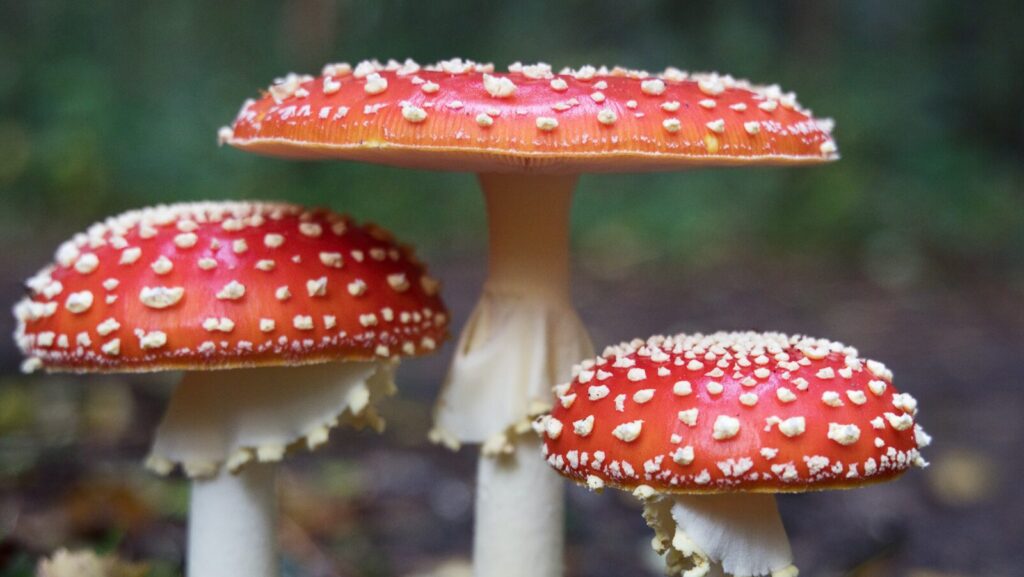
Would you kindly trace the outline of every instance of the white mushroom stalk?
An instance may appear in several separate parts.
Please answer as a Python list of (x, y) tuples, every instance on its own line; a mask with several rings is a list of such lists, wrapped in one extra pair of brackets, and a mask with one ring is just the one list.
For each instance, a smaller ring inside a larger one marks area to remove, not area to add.
[(568, 380), (573, 363), (594, 353), (588, 336), (571, 304), (569, 285), (569, 213), (576, 176), (531, 176), (519, 174), (484, 174), (479, 177), (485, 194), (490, 232), (489, 274), (481, 298), (462, 333), (436, 412), (435, 439), (456, 448), (460, 443), (480, 443), (484, 445), (478, 470), (474, 556), (475, 577), (518, 577), (523, 559), (530, 559), (531, 575), (553, 577), (562, 574), (563, 490), (559, 477), (545, 465), (536, 439), (529, 431), (530, 418), (550, 408), (550, 384)]
[(248, 577), (275, 577), (279, 574), (276, 540), (276, 465), (290, 448), (299, 446), (314, 449), (327, 441), (330, 429), (339, 425), (371, 426), (379, 430), (384, 426), (374, 409), (375, 402), (394, 392), (392, 361), (327, 363), (300, 367), (275, 367), (187, 373), (175, 391), (168, 410), (158, 430), (147, 466), (165, 475), (178, 465), (193, 479), (189, 526), (188, 577), (217, 577), (242, 574)]
[(272, 463), (255, 463), (236, 473), (220, 471), (212, 477), (193, 479), (189, 509), (187, 575), (193, 577), (232, 575), (243, 575), (255, 577), (275, 577), (279, 574), (276, 531), (278, 506), (276, 485), (277, 465)]
[(701, 495), (679, 494), (652, 497), (645, 502), (644, 517), (657, 535), (651, 542), (656, 552), (665, 556), (668, 574), (686, 577), (700, 577), (722, 573), (738, 577), (769, 575), (773, 577), (795, 577), (799, 572), (793, 564), (793, 554), (772, 493), (730, 493)]

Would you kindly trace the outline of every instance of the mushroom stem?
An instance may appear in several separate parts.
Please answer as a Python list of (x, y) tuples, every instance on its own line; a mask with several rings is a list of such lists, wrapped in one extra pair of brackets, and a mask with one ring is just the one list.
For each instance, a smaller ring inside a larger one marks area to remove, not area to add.
[(489, 273), (482, 295), (461, 336), (437, 409), (434, 437), (456, 447), (459, 443), (485, 443), (478, 471), (474, 564), (475, 577), (502, 577), (520, 574), (523, 560), (528, 558), (533, 576), (556, 577), (562, 573), (563, 491), (556, 474), (545, 465), (536, 441), (525, 436), (530, 418), (551, 408), (551, 385), (569, 380), (572, 365), (593, 353), (589, 338), (570, 302), (569, 277), (569, 216), (576, 175), (483, 174), (479, 179), (485, 195), (490, 233)]
[(235, 475), (223, 469), (215, 477), (193, 480), (190, 507), (187, 573), (188, 577), (221, 577), (227, 575), (244, 575), (248, 577), (276, 577), (279, 573), (276, 534), (276, 463), (252, 464)]
[[(674, 558), (666, 557), (675, 570), (679, 569), (679, 557), (688, 558), (693, 567), (681, 572), (684, 577), (701, 577), (714, 574), (719, 569), (726, 574), (740, 577), (767, 575), (774, 577), (796, 577), (798, 571), (792, 564), (793, 558), (788, 538), (779, 515), (774, 495), (767, 493), (738, 493), (701, 495), (679, 494), (653, 505), (664, 512), (667, 508), (675, 527), (670, 543), (665, 544)], [(649, 509), (648, 518), (660, 516)], [(667, 532), (656, 529), (662, 539)], [(660, 520), (666, 520), (663, 512)]]
[(557, 175), (483, 174), (478, 177), (486, 199), (489, 233), (489, 272), (486, 284), (488, 288), (515, 293), (530, 299), (543, 299), (565, 303), (569, 302), (569, 219), (573, 190), (578, 179), (577, 175)]
[(563, 509), (564, 483), (548, 466), (541, 454), (540, 442), (533, 434), (519, 436), (513, 453), (492, 457), (481, 456), (478, 463), (478, 487), (476, 496), (473, 556), (473, 573), (475, 577), (517, 577), (523, 573), (524, 562), (528, 565), (530, 576), (554, 577), (562, 574), (563, 556)]

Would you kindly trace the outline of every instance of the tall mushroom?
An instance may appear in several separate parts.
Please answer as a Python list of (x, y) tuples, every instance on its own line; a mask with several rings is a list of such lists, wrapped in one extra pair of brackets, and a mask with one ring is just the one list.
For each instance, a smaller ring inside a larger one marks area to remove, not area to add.
[(535, 420), (535, 429), (542, 435), (548, 463), (564, 476), (597, 491), (607, 486), (628, 490), (644, 500), (644, 517), (657, 534), (652, 543), (659, 554), (664, 554), (670, 575), (699, 577), (716, 568), (735, 576), (768, 575), (794, 577), (797, 572), (773, 494), (854, 487), (894, 479), (910, 467), (927, 465), (918, 451), (931, 441), (916, 422), (917, 402), (908, 394), (900, 393), (892, 386), (892, 373), (881, 363), (860, 358), (856, 350), (837, 342), (783, 334), (743, 332), (654, 337), (607, 348), (603, 355), (576, 366), (572, 381), (554, 388), (559, 402), (550, 414)]
[(192, 479), (188, 571), (189, 577), (269, 577), (277, 574), (275, 526), (275, 464), (290, 450), (304, 445), (311, 450), (326, 442), (331, 428), (341, 424), (383, 426), (373, 407), (380, 398), (393, 392), (392, 374), (399, 357), (430, 353), (446, 335), (446, 311), (433, 281), (408, 247), (396, 244), (386, 231), (325, 210), (308, 210), (289, 204), (226, 202), (161, 206), (128, 212), (98, 223), (59, 246), (55, 262), (28, 280), (29, 295), (16, 305), (16, 340), (26, 356), (25, 371), (118, 372), (185, 371), (156, 437), (147, 465), (165, 475), (179, 464)]
[(580, 173), (667, 170), (713, 165), (813, 164), (838, 158), (829, 121), (818, 120), (798, 105), (793, 94), (715, 74), (688, 74), (672, 68), (656, 75), (634, 70), (587, 67), (554, 73), (548, 64), (512, 65), (506, 73), (496, 73), (493, 66), (455, 59), (423, 67), (413, 61), (327, 65), (319, 77), (291, 74), (277, 81), (260, 99), (246, 102), (231, 126), (220, 129), (220, 141), (247, 151), (282, 157), (356, 160), (413, 168), (477, 172), (485, 195), (490, 233), (489, 273), (481, 298), (463, 332), (437, 408), (433, 438), (454, 448), (461, 443), (482, 443), (485, 457), (479, 461), (474, 554), (476, 577), (500, 577), (517, 572), (517, 561), (529, 557), (534, 574), (551, 577), (562, 573), (562, 489), (556, 478), (532, 456), (520, 459), (515, 447), (524, 446), (528, 454), (539, 449), (529, 434), (529, 418), (549, 407), (548, 383), (565, 381), (572, 362), (593, 353), (586, 332), (571, 305), (569, 283), (569, 214), (573, 189)]

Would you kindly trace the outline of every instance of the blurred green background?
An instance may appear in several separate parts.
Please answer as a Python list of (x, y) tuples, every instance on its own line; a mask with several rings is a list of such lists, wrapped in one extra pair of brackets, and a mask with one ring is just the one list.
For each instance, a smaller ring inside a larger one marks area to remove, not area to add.
[[(327, 61), (413, 57), (423, 63), (458, 55), (503, 66), (516, 60), (564, 65), (615, 64), (647, 69), (715, 70), (794, 90), (817, 115), (835, 118), (842, 161), (816, 168), (715, 170), (649, 175), (601, 175), (582, 178), (573, 216), (577, 303), (598, 344), (664, 331), (754, 328), (800, 331), (844, 340), (895, 368), (900, 386), (920, 398), (925, 426), (936, 436), (932, 468), (896, 483), (851, 493), (783, 498), (782, 507), (806, 575), (1020, 576), (1024, 497), (1013, 481), (1024, 449), (1024, 370), (1017, 361), (1024, 344), (1024, 53), (1022, 9), (1017, 1), (701, 2), (662, 1), (368, 2), (314, 0), (133, 2), (32, 0), (0, 2), (0, 236), (1, 302), (14, 303), (23, 280), (48, 260), (58, 242), (106, 215), (141, 205), (187, 199), (262, 198), (322, 204), (380, 222), (417, 246), (446, 283), (447, 298), (460, 323), (473, 303), (483, 273), (484, 207), (471, 175), (411, 171), (347, 163), (301, 163), (256, 157), (216, 146), (216, 129), (231, 121), (241, 102), (287, 71), (316, 72)], [(157, 574), (173, 574), (181, 563), (186, 486), (149, 477), (137, 467), (166, 398), (168, 379), (17, 377), (18, 354), (7, 340), (0, 349), (0, 576), (28, 575), (36, 557), (62, 544), (97, 548), (152, 562)], [(473, 454), (450, 455), (422, 441), (450, 346), (439, 357), (402, 368), (403, 399), (389, 405), (393, 425), (385, 437), (339, 434), (326, 451), (296, 459), (286, 476), (283, 534), (288, 575), (379, 575), (464, 574), (471, 529)], [(634, 504), (611, 495), (593, 495), (570, 490), (570, 575), (657, 574), (646, 550), (648, 535)]]

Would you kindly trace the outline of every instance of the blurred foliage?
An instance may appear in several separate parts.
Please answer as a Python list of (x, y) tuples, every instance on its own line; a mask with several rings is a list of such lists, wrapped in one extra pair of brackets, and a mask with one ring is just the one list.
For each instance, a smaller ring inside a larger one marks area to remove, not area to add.
[(40, 0), (0, 4), (0, 191), (6, 208), (0, 214), (3, 237), (23, 239), (41, 228), (52, 242), (109, 213), (148, 203), (205, 198), (274, 198), (326, 204), (387, 224), (430, 251), (477, 246), (483, 237), (482, 206), (470, 175), (426, 173), (347, 163), (297, 163), (216, 149), (215, 129), (231, 120), (240, 103), (286, 71), (317, 71), (325, 61), (412, 57), (428, 62), (457, 55), (504, 65), (515, 60), (552, 62), (555, 66), (608, 62), (659, 71), (664, 66), (718, 70), (799, 91), (802, 103), (836, 120), (842, 161), (821, 168), (700, 171), (684, 174), (594, 176), (583, 179), (575, 217), (577, 238), (589, 247), (624, 247), (653, 258), (719, 263), (739, 253), (839, 259), (883, 277), (898, 270), (913, 277), (920, 269), (1019, 274), (1024, 267), (1024, 116), (1020, 112), (1024, 43), (1019, 42), (1020, 7), (1011, 0), (973, 3), (915, 1), (695, 3), (643, 0), (478, 2), (331, 2), (327, 0), (130, 2)]

